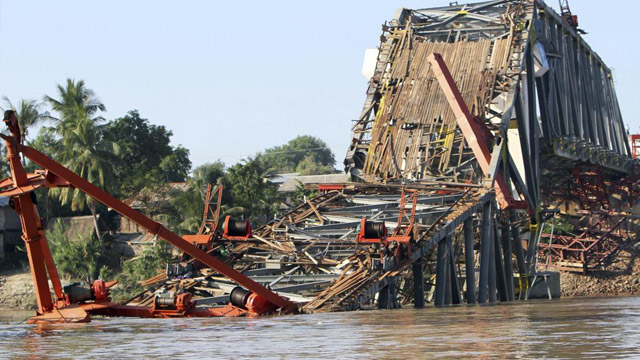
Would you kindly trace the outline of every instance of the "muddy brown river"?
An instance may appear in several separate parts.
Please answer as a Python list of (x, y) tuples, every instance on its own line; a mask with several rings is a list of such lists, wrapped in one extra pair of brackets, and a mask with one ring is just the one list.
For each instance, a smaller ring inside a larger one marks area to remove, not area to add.
[(578, 298), (549, 301), (534, 301), (486, 306), (391, 310), (254, 318), (164, 319), (98, 319), (86, 324), (34, 326), (20, 323), (29, 313), (0, 313), (0, 358), (31, 359), (91, 358), (102, 359), (146, 358), (191, 359), (242, 359), (246, 358), (329, 359), (511, 358), (534, 359), (545, 358), (590, 359), (640, 358), (640, 297), (617, 298)]

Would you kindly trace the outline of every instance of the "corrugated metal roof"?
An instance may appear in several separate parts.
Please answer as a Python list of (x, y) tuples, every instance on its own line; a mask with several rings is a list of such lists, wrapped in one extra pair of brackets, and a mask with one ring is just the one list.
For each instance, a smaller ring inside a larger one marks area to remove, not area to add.
[(349, 174), (340, 173), (340, 174), (311, 175), (305, 176), (296, 176), (288, 179), (279, 187), (278, 192), (290, 192), (295, 191), (300, 184), (306, 185), (309, 184), (338, 184), (348, 182), (350, 178)]
[(285, 182), (289, 179), (295, 177), (299, 175), (299, 173), (282, 173), (280, 174), (274, 174), (274, 175), (267, 178), (269, 182), (273, 183), (274, 184), (281, 184)]

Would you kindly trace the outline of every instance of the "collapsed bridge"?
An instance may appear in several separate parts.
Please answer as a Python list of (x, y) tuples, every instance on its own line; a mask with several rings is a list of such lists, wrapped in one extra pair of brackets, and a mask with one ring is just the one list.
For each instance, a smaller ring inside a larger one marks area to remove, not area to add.
[[(280, 312), (314, 312), (396, 307), (410, 303), (422, 308), (427, 300), (437, 305), (529, 299), (536, 287), (547, 283), (545, 295), (551, 297), (549, 263), (586, 272), (604, 265), (626, 239), (626, 209), (637, 201), (640, 163), (632, 158), (609, 69), (578, 32), (574, 22), (560, 16), (540, 0), (501, 0), (426, 9), (401, 9), (393, 20), (383, 25), (380, 46), (376, 49), (364, 108), (355, 124), (344, 164), (353, 181), (342, 184), (313, 186), (317, 193), (268, 224), (253, 229), (247, 220), (220, 218), (222, 187), (209, 186), (202, 224), (197, 234), (179, 237), (21, 143), (16, 119), (7, 117), (13, 136), (2, 135), (13, 152), (37, 159), (45, 171), (26, 175), (16, 155), (11, 158), (13, 178), (3, 180), (3, 193), (15, 198), (20, 207), (34, 208), (28, 193), (38, 187), (72, 186), (93, 196), (184, 251), (182, 261), (144, 282), (146, 289), (123, 304), (110, 303), (108, 288), (115, 284), (98, 281), (90, 289), (64, 289), (55, 281), (56, 302), (49, 299), (47, 276), (58, 278), (47, 247), (36, 216), (30, 215), (31, 228), (24, 239), (38, 256), (30, 258), (41, 314), (56, 316), (54, 310), (80, 310), (79, 321), (89, 319), (87, 313), (146, 317), (259, 315)], [(586, 229), (578, 236), (554, 235), (553, 221), (559, 213), (581, 214)], [(548, 264), (540, 265), (541, 250)], [(84, 296), (69, 296), (72, 290)]]
[[(379, 47), (372, 52), (369, 87), (361, 115), (353, 124), (353, 136), (344, 162), (354, 182), (317, 188), (322, 194), (309, 199), (275, 221), (253, 231), (252, 236), (236, 241), (217, 234), (216, 225), (200, 230), (212, 250), (232, 253), (225, 258), (254, 279), (298, 302), (303, 312), (350, 310), (372, 307), (393, 308), (409, 303), (424, 307), (425, 299), (437, 305), (528, 299), (536, 285), (553, 281), (538, 256), (561, 267), (588, 272), (604, 264), (627, 238), (624, 208), (636, 202), (639, 165), (631, 156), (610, 70), (584, 40), (575, 25), (540, 1), (502, 0), (427, 9), (400, 9), (394, 19), (384, 25)], [(585, 231), (575, 237), (553, 234), (553, 224), (558, 212), (581, 213)], [(221, 279), (204, 274), (204, 281), (191, 283), (194, 287), (203, 285), (218, 296), (204, 297), (202, 303), (226, 300), (229, 286)], [(133, 300), (148, 304), (153, 298), (152, 290)], [(167, 281), (164, 273), (152, 281)], [(552, 295), (548, 287), (541, 295)]]

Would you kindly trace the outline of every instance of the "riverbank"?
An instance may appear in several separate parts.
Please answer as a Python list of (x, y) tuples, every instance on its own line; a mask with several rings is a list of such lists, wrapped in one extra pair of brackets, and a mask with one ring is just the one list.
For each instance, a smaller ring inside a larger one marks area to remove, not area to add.
[(29, 272), (14, 272), (10, 273), (0, 273), (0, 308), (5, 308), (27, 310), (36, 310), (36, 298), (34, 293), (32, 280)]
[(561, 283), (562, 297), (599, 296), (615, 296), (640, 295), (640, 250), (627, 246), (619, 251), (612, 262), (603, 269), (596, 270), (586, 275), (570, 272), (561, 272)]
[[(587, 275), (565, 271), (561, 272), (561, 289), (562, 297), (626, 296), (627, 295), (640, 295), (640, 249), (633, 249), (630, 245), (619, 251), (613, 261), (606, 268), (591, 272)], [(36, 302), (30, 272), (14, 272), (0, 273), (0, 308), (27, 310), (35, 310)]]

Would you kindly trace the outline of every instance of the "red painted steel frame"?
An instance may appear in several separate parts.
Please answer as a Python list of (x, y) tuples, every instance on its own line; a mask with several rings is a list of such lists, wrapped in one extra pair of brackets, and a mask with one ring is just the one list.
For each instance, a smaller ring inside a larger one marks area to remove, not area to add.
[[(473, 118), (466, 105), (462, 96), (441, 55), (437, 53), (433, 53), (427, 59), (455, 115), (458, 124), (468, 145), (472, 150), (482, 171), (488, 176), (491, 158), (491, 153), (485, 142), (485, 129), (477, 122)], [(496, 197), (502, 209), (513, 208), (523, 208), (522, 202), (514, 199), (501, 174), (497, 174), (495, 183)]]
[[(202, 223), (197, 234), (199, 235), (210, 234), (215, 234), (218, 228), (221, 206), (223, 185), (217, 185), (214, 191), (213, 184), (208, 184), (207, 188), (205, 205)], [(216, 206), (215, 209), (212, 209), (212, 204), (214, 197)]]
[(547, 240), (550, 235), (546, 233), (542, 235), (545, 240), (540, 242), (540, 253), (541, 259), (550, 255), (551, 265), (559, 268), (580, 269), (586, 274), (600, 265), (617, 251), (627, 238), (627, 233), (623, 226), (627, 220), (626, 215), (617, 214), (605, 212), (601, 217), (578, 235), (554, 235), (550, 246)]
[[(391, 236), (387, 237), (387, 242), (395, 242), (405, 244), (407, 251), (407, 256), (411, 258), (411, 245), (410, 243), (413, 238), (414, 232), (416, 228), (415, 225), (415, 217), (418, 195), (415, 191), (406, 196), (404, 190), (401, 195), (401, 200), (397, 225)], [(407, 214), (406, 207), (407, 202), (411, 202), (411, 210), (408, 216)]]
[[(287, 312), (295, 310), (296, 305), (240, 273), (224, 262), (214, 257), (167, 229), (162, 225), (141, 214), (35, 149), (21, 144), (20, 131), (15, 113), (7, 112), (5, 119), (12, 136), (0, 135), (6, 142), (12, 177), (1, 182), (6, 187), (0, 192), (1, 196), (11, 196), (22, 223), (23, 236), (26, 246), (40, 314), (51, 313), (54, 309), (47, 278), (47, 272), (52, 281), (56, 297), (60, 301), (63, 296), (59, 278), (52, 259), (36, 208), (29, 193), (39, 187), (71, 186), (83, 192), (138, 224), (203, 263)], [(27, 175), (20, 160), (20, 153), (44, 169), (44, 173)]]
[[(223, 185), (218, 185), (214, 188), (212, 184), (208, 184), (206, 193), (204, 213), (203, 212), (202, 222), (197, 234), (193, 235), (183, 235), (183, 238), (194, 245), (201, 245), (205, 250), (209, 250), (213, 239), (219, 227), (219, 220), (221, 205)], [(211, 208), (213, 203), (215, 198), (215, 208)]]

